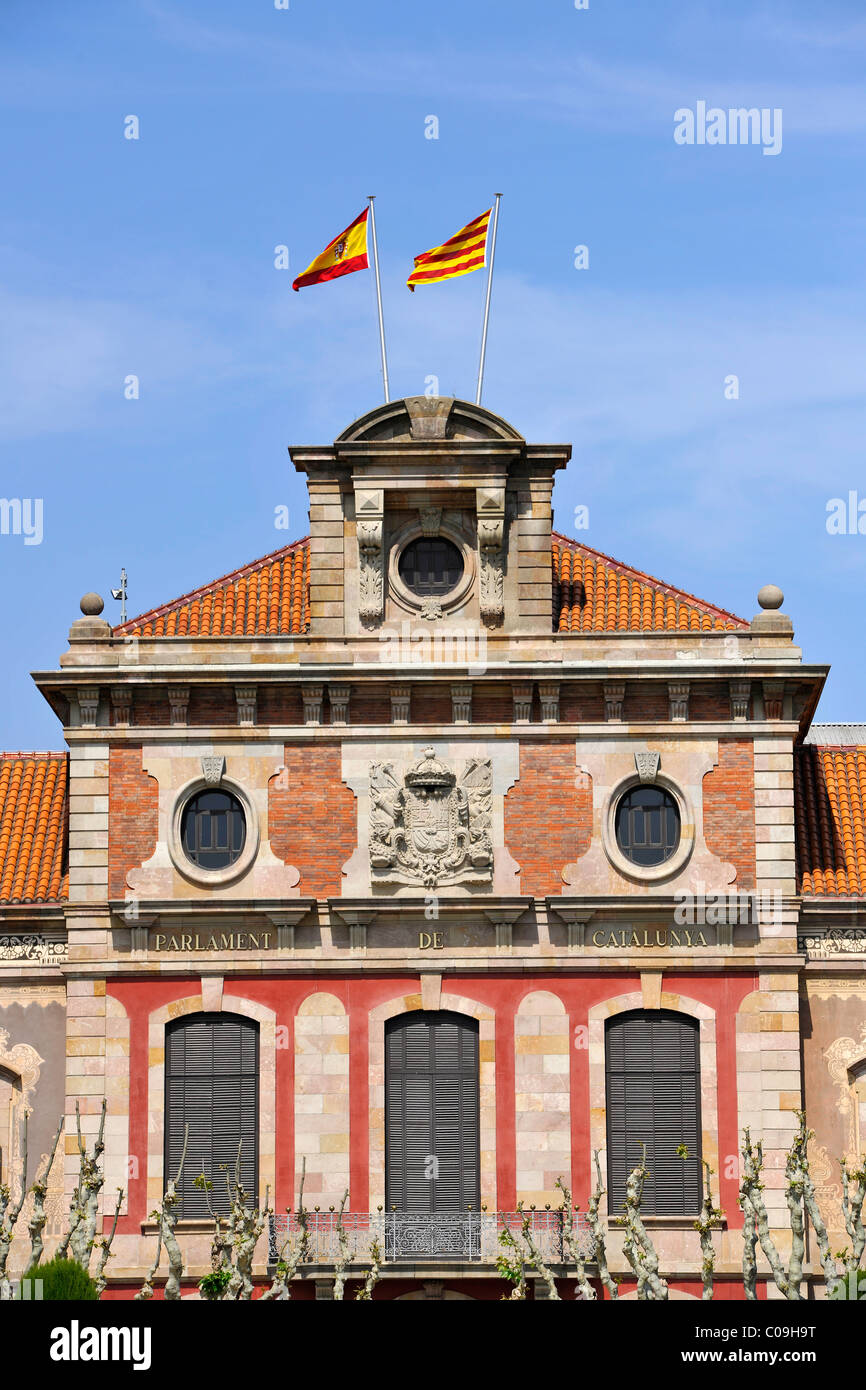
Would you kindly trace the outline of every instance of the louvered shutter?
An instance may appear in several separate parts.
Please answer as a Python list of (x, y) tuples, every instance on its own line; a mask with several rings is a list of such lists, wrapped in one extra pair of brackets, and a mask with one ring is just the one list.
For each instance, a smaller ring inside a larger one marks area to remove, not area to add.
[[(448, 1013), (414, 1013), (389, 1023), (386, 1040), (386, 1205), (407, 1212), (456, 1212), (480, 1206), (480, 1127), (478, 1073), (478, 1022)], [(438, 1176), (428, 1177), (433, 1159), (437, 1160)]]
[(166, 1032), (165, 1178), (176, 1176), (183, 1148), (184, 1130), (188, 1124), (187, 1154), (181, 1184), (181, 1218), (208, 1216), (207, 1196), (192, 1185), (201, 1172), (214, 1184), (209, 1200), (214, 1209), (225, 1213), (230, 1208), (225, 1175), (220, 1166), (225, 1165), (233, 1181), (239, 1143), (241, 1147), (241, 1182), (254, 1201), (257, 1197), (258, 1159), (258, 1023), (229, 1014), (197, 1015), (170, 1025)]
[[(696, 1020), (668, 1011), (630, 1012), (609, 1020), (606, 1029), (607, 1124), (609, 1211), (618, 1214), (625, 1199), (628, 1174), (641, 1161), (642, 1144), (646, 1144), (649, 1178), (644, 1187), (643, 1210), (652, 1215), (697, 1215), (701, 1204), (701, 1140), (699, 1026)], [(684, 1162), (675, 1151), (684, 1143), (692, 1157)]]

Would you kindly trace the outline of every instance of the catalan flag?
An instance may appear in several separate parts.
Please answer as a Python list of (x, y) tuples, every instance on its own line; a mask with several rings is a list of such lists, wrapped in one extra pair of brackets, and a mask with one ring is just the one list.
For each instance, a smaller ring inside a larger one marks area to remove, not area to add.
[(420, 254), (414, 258), (415, 269), (406, 282), (413, 293), (417, 285), (435, 283), (467, 274), (486, 265), (488, 230), (492, 209), (488, 209), (440, 246)]
[(303, 287), (320, 283), (368, 268), (369, 264), (367, 252), (367, 224), (369, 206), (346, 230), (339, 234), (293, 283), (293, 289), (297, 291)]

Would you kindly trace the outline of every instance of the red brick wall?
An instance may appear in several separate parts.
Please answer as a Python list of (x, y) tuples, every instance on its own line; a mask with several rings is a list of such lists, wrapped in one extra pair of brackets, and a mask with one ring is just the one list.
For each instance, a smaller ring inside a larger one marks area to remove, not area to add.
[(142, 769), (142, 746), (110, 747), (109, 754), (109, 896), (114, 899), (123, 899), (127, 893), (126, 876), (129, 870), (139, 867), (154, 854), (158, 833), (158, 785), (156, 779)]
[(583, 786), (577, 785), (575, 743), (544, 740), (520, 740), (520, 778), (505, 796), (505, 846), (521, 868), (521, 893), (539, 896), (562, 893), (563, 887), (561, 872), (564, 866), (580, 858), (589, 849), (592, 825), (592, 788), (590, 779), (584, 775)]
[(735, 865), (737, 872), (736, 887), (749, 891), (755, 887), (756, 862), (754, 819), (754, 766), (752, 740), (729, 738), (720, 740), (718, 766), (703, 778), (703, 794), (704, 835), (708, 847), (712, 853)]
[(273, 854), (300, 871), (299, 889), (302, 896), (338, 896), (342, 887), (342, 866), (351, 855), (357, 844), (357, 813), (354, 793), (341, 781), (341, 746), (337, 741), (305, 747), (285, 746), (285, 770), (269, 781), (269, 839)]

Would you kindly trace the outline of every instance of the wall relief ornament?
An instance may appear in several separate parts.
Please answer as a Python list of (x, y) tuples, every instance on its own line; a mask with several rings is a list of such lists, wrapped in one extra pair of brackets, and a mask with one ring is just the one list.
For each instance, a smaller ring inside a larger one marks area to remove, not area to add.
[(22, 960), (35, 961), (41, 964), (51, 965), (67, 959), (68, 953), (68, 944), (66, 940), (52, 939), (40, 934), (16, 935), (0, 935), (0, 960)]
[(384, 515), (384, 494), (382, 490), (364, 490), (358, 489), (355, 496), (356, 504), (356, 528), (359, 553), (359, 616), (365, 627), (375, 627), (381, 623), (384, 609), (384, 574), (383, 551)]
[(866, 931), (856, 928), (830, 928), (825, 932), (814, 935), (800, 933), (798, 939), (798, 948), (804, 950), (810, 959), (824, 959), (834, 955), (847, 954), (866, 955)]
[(847, 1151), (852, 1158), (857, 1155), (859, 1145), (857, 1099), (850, 1075), (852, 1065), (863, 1060), (866, 1055), (866, 1023), (861, 1028), (859, 1041), (847, 1036), (838, 1038), (823, 1052), (831, 1080), (838, 1089), (836, 1107), (847, 1124)]
[(492, 768), (490, 759), (468, 758), (459, 777), (454, 770), (435, 756), (432, 746), (400, 778), (391, 763), (374, 763), (371, 767), (370, 863), (372, 882), (417, 885), (430, 889), (460, 883), (491, 883), (494, 855), (491, 836), (492, 791)]

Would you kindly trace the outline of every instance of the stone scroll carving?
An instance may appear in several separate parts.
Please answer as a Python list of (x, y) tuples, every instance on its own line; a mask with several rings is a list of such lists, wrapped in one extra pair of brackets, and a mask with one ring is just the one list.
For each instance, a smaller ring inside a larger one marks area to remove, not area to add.
[(450, 884), (492, 882), (493, 850), (491, 831), (492, 795), (491, 759), (469, 757), (460, 774), (436, 757), (433, 748), (426, 748), (422, 757), (399, 777), (392, 763), (374, 763), (371, 767), (370, 865), (373, 883), (418, 885), (431, 889)]
[(356, 494), (356, 524), (359, 555), (359, 615), (365, 627), (376, 627), (382, 622), (384, 609), (384, 566), (383, 543), (384, 519), (384, 494), (382, 490), (357, 489)]
[(491, 627), (500, 625), (504, 615), (504, 572), (505, 488), (476, 488), (476, 495), (479, 559), (479, 593), (481, 618), (485, 625)]

